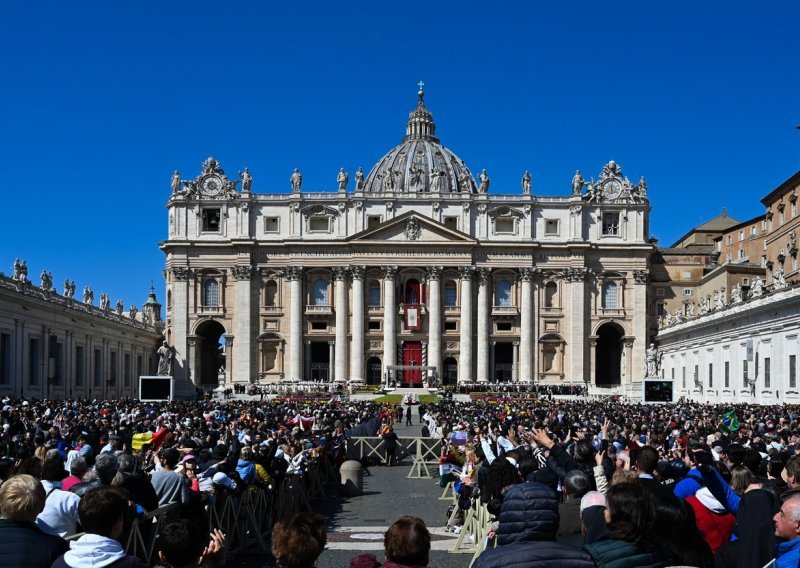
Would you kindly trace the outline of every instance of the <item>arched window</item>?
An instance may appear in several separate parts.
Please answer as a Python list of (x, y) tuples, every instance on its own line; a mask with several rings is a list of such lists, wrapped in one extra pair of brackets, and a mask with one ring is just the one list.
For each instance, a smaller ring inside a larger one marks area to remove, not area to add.
[(312, 288), (312, 304), (318, 306), (325, 306), (329, 305), (328, 286), (328, 281), (324, 279), (319, 279), (314, 282)]
[(277, 298), (277, 282), (270, 280), (265, 287), (265, 306), (275, 306)]
[(376, 281), (370, 284), (368, 291), (368, 305), (371, 307), (377, 307), (381, 306), (381, 287)]
[(496, 288), (497, 301), (497, 305), (501, 307), (508, 307), (512, 306), (511, 285), (509, 281), (504, 279), (499, 281)]
[(420, 284), (418, 280), (414, 279), (409, 279), (406, 283), (405, 288), (404, 303), (408, 305), (418, 305), (420, 302)]
[(550, 281), (545, 286), (545, 307), (555, 307), (555, 304), (557, 292), (557, 283)]
[(603, 309), (618, 309), (618, 288), (616, 283), (612, 282), (604, 282), (602, 289), (602, 305)]
[(215, 307), (219, 306), (219, 284), (215, 279), (210, 279), (205, 282), (204, 286), (203, 305), (206, 307)]
[(457, 289), (455, 283), (451, 282), (446, 283), (444, 290), (444, 306), (449, 307), (455, 307), (457, 304)]

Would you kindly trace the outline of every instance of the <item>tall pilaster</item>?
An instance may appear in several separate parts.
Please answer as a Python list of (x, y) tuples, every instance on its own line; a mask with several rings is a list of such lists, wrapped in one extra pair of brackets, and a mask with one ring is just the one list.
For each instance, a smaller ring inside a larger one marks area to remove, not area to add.
[(442, 355), (441, 350), (441, 324), (442, 320), (441, 307), (441, 293), (440, 282), (442, 266), (427, 266), (428, 292), (429, 296), (428, 301), (428, 365), (436, 367), (435, 372), (436, 377), (440, 382), (442, 377), (441, 366)]
[(477, 346), (477, 380), (481, 383), (485, 383), (489, 381), (489, 365), (490, 361), (489, 354), (489, 337), (490, 305), (489, 299), (490, 295), (490, 269), (482, 267), (477, 270), (478, 276), (477, 323), (478, 327)]
[(472, 336), (473, 332), (472, 325), (473, 314), (472, 297), (472, 278), (475, 267), (471, 266), (464, 266), (459, 268), (460, 276), (460, 299), (461, 313), (459, 369), (458, 383), (473, 381), (472, 370)]
[(347, 359), (348, 345), (347, 341), (348, 333), (347, 329), (349, 312), (347, 301), (348, 292), (347, 289), (347, 280), (348, 268), (345, 266), (337, 266), (333, 268), (334, 279), (335, 323), (336, 328), (335, 335), (335, 363), (333, 371), (333, 380), (343, 382), (347, 380)]
[(569, 284), (569, 308), (571, 320), (569, 343), (569, 366), (563, 370), (568, 381), (585, 381), (586, 339), (585, 325), (586, 319), (586, 281), (590, 275), (590, 269), (583, 267), (568, 268), (565, 273), (565, 278)]
[(234, 336), (237, 340), (238, 352), (233, 362), (234, 371), (233, 376), (235, 381), (241, 383), (254, 382), (255, 376), (253, 365), (253, 358), (252, 347), (254, 343), (252, 335), (252, 325), (253, 317), (251, 304), (252, 298), (252, 284), (253, 266), (235, 266), (231, 271), (236, 284), (236, 308), (234, 324)]
[(634, 281), (633, 290), (633, 305), (626, 309), (626, 313), (633, 313), (633, 334), (636, 339), (630, 347), (632, 354), (630, 380), (638, 382), (646, 373), (642, 372), (646, 365), (646, 349), (649, 342), (647, 319), (647, 292), (649, 280), (649, 270), (638, 270), (633, 272)]
[(529, 268), (522, 268), (520, 271), (521, 297), (520, 338), (519, 347), (520, 355), (518, 373), (518, 381), (522, 383), (529, 384), (532, 380), (534, 376), (532, 364), (534, 347), (533, 342), (533, 313), (532, 286), (533, 270)]
[(383, 368), (385, 377), (388, 366), (392, 366), (396, 364), (396, 323), (397, 313), (395, 279), (398, 266), (383, 266), (384, 286), (384, 315), (383, 346)]
[(328, 341), (329, 352), (328, 377), (328, 381), (330, 381), (334, 378), (331, 376), (334, 371), (336, 362), (336, 348), (335, 350), (336, 342), (334, 341)]
[[(184, 267), (171, 267), (170, 271), (171, 275), (169, 286), (171, 290), (172, 337), (179, 339), (171, 346), (175, 349), (173, 369), (173, 375), (176, 380), (195, 381), (200, 379), (193, 374), (194, 364), (190, 353), (189, 338), (189, 303), (188, 284), (189, 270)], [(144, 370), (145, 374), (150, 374), (153, 370), (148, 368)], [(182, 343), (179, 338), (186, 338)]]
[(289, 281), (290, 293), (289, 351), (289, 359), (288, 380), (304, 380), (303, 367), (303, 336), (302, 331), (303, 309), (302, 280), (303, 268), (298, 266), (286, 267), (286, 277)]
[(352, 312), (351, 335), (350, 376), (353, 380), (360, 381), (364, 381), (364, 284), (365, 266), (351, 266), (350, 269), (352, 280)]

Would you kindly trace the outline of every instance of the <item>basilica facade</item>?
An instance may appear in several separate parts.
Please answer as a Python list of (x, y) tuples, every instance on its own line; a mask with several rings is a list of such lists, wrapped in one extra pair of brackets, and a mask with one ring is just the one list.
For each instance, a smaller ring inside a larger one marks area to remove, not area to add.
[[(459, 157), (441, 143), (421, 91), (417, 106), (409, 115), (405, 137), (368, 171), (338, 172), (337, 186), (326, 192), (304, 192), (301, 171), (288, 169), (286, 185), (255, 193), (253, 177), (247, 169), (231, 180), (214, 158), (206, 159), (198, 176), (184, 180), (176, 170), (168, 203), (168, 238), (160, 245), (166, 256), (166, 339), (175, 351), (173, 374), (185, 388), (215, 386), (222, 376), (225, 383), (266, 383), (284, 380), (315, 380), (377, 384), (390, 380), (409, 385), (507, 382), (584, 385), (636, 394), (644, 372), (646, 347), (652, 321), (648, 321), (649, 205), (645, 182), (631, 183), (614, 161), (603, 166), (598, 178), (587, 183), (578, 171), (550, 196), (533, 195), (529, 173), (522, 175), (521, 188), (494, 187), (485, 169), (476, 177)], [(224, 345), (224, 369), (217, 355), (220, 344)]]

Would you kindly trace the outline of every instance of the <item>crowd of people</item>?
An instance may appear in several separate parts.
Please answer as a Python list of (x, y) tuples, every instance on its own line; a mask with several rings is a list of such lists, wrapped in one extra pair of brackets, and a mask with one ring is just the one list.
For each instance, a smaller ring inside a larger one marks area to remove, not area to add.
[(530, 383), (510, 383), (461, 383), (456, 387), (445, 387), (445, 391), (450, 392), (456, 392), (460, 394), (517, 394), (525, 396), (538, 397), (550, 397), (554, 395), (563, 396), (585, 396), (587, 392), (586, 384), (546, 385)]
[[(692, 403), (653, 405), (509, 396), (461, 403), (447, 398), (406, 411), (366, 401), (210, 400), (187, 402), (3, 400), (0, 415), (0, 552), (3, 567), (148, 566), (143, 559), (126, 554), (122, 544), (134, 518), (175, 502), (177, 515), (159, 531), (155, 562), (171, 567), (224, 565), (227, 536), (209, 529), (206, 507), (225, 496), (261, 489), (271, 491), (287, 476), (302, 476), (314, 468), (342, 463), (349, 435), (383, 436), (389, 464), (397, 456), (388, 447), (397, 443), (393, 423), (424, 422), (423, 434), (442, 439), (443, 482), (454, 479), (459, 501), (448, 528), (458, 533), (470, 510), (485, 506), (495, 520), (488, 530), (488, 545), (475, 564), (480, 567), (524, 565), (592, 567), (680, 566), (757, 568), (774, 561), (777, 568), (800, 566), (800, 418), (792, 407), (746, 405), (720, 406)], [(272, 548), (280, 567), (311, 566), (326, 546), (325, 520), (308, 512), (278, 520), (272, 532)], [(423, 520), (404, 515), (385, 533), (383, 563), (371, 555), (355, 556), (351, 563), (354, 568), (428, 566), (431, 536)]]

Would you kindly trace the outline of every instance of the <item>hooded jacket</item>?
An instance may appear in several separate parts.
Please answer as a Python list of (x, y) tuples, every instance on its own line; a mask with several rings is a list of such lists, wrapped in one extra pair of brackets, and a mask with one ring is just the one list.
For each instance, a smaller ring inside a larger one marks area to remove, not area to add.
[(96, 534), (87, 533), (69, 544), (71, 549), (53, 563), (52, 568), (81, 568), (85, 567), (98, 568), (146, 568), (150, 565), (143, 563), (138, 557), (126, 555), (120, 543), (114, 539)]
[(534, 482), (526, 482), (515, 485), (506, 493), (500, 513), (496, 547), (483, 552), (476, 561), (475, 568), (521, 567), (534, 565), (541, 568), (594, 568), (594, 563), (590, 555), (579, 548), (557, 543), (555, 539), (559, 523), (558, 500), (554, 491), (542, 484)]

